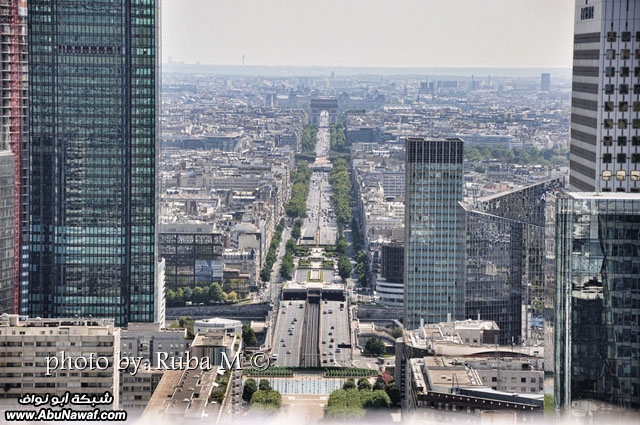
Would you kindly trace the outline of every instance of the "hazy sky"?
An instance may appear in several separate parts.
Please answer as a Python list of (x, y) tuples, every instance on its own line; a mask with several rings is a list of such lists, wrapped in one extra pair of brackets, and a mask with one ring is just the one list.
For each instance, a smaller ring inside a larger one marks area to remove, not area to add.
[(234, 65), (241, 64), (243, 52), (247, 65), (301, 65), (411, 67), (571, 67), (574, 0), (162, 0), (162, 31), (163, 59), (193, 63)]

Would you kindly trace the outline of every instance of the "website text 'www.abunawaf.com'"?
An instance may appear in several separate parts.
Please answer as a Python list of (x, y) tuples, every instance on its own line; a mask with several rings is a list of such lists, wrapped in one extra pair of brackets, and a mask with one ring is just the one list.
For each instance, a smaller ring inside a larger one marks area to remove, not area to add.
[(64, 392), (62, 395), (44, 394), (23, 394), (18, 401), (23, 408), (15, 410), (8, 410), (4, 412), (4, 419), (8, 422), (33, 422), (44, 421), (49, 422), (78, 421), (125, 421), (127, 417), (127, 412), (123, 410), (105, 410), (95, 407), (112, 405), (114, 399), (110, 391), (98, 395), (94, 394)]

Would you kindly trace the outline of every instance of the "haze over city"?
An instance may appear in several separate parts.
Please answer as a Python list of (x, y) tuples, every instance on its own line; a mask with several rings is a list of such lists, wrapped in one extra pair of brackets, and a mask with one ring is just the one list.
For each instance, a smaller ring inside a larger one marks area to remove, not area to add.
[(190, 63), (225, 65), (240, 65), (244, 53), (246, 66), (329, 66), (374, 67), (539, 68), (567, 68), (571, 66), (572, 32), (573, 2), (566, 0), (401, 0), (297, 1), (281, 0), (267, 1), (245, 0), (232, 1), (210, 0), (162, 0), (162, 55), (164, 63), (170, 59)]

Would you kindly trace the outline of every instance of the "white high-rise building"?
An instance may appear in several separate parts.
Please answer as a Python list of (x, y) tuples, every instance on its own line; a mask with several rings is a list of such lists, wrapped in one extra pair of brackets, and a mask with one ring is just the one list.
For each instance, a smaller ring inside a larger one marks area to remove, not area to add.
[(640, 2), (625, 0), (576, 0), (575, 13), (571, 126), (570, 188), (575, 191), (630, 192), (640, 192)]

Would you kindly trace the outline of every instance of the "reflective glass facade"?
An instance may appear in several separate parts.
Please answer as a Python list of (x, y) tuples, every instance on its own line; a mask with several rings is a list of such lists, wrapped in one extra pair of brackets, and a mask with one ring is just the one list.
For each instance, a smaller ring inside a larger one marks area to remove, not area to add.
[(600, 405), (640, 409), (640, 198), (630, 194), (616, 194), (609, 197), (584, 193), (569, 193), (566, 197), (558, 200), (557, 219), (557, 243), (555, 342), (555, 402), (558, 407), (591, 408)]
[(14, 217), (14, 157), (10, 151), (0, 151), (0, 314), (4, 313), (13, 314), (13, 287), (14, 245), (13, 241)]
[(467, 318), (496, 321), (500, 329), (500, 344), (520, 343), (522, 335), (523, 278), (524, 256), (525, 258), (523, 233), (524, 223), (472, 210), (466, 210), (466, 261), (465, 314)]
[(501, 330), (501, 344), (519, 343), (524, 339), (532, 337), (543, 338), (545, 290), (549, 283), (546, 279), (550, 261), (553, 265), (553, 251), (549, 260), (546, 248), (547, 200), (564, 187), (565, 178), (556, 178), (522, 188), (479, 199), (476, 205), (466, 207), (466, 262), (465, 316), (471, 319), (495, 320)]
[(223, 243), (223, 235), (219, 233), (202, 234), (194, 233), (181, 233), (159, 232), (159, 252), (166, 262), (165, 288), (175, 290), (181, 288), (192, 288), (198, 284), (216, 282), (222, 282), (223, 276), (223, 263), (222, 259)]
[(463, 143), (461, 139), (429, 140), (418, 138), (408, 138), (406, 144), (406, 172), (405, 245), (405, 326), (409, 329), (420, 327), (420, 318), (427, 324), (461, 318), (464, 314), (464, 212), (459, 203), (463, 197)]
[(23, 273), (21, 310), (31, 316), (60, 317), (76, 314), (115, 318), (117, 324), (154, 321), (156, 154), (159, 54), (159, 7), (154, 0), (33, 0), (29, 2), (29, 109), (30, 210), (28, 257)]

